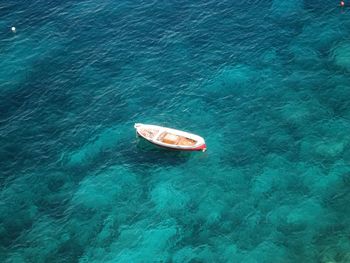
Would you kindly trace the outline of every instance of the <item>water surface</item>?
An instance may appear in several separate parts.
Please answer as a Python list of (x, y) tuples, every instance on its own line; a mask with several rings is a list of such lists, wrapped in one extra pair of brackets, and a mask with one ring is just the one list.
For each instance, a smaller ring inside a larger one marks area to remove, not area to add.
[[(53, 1), (33, 0), (23, 2), (11, 0), (0, 4), (0, 146), (0, 262), (260, 262), (350, 262), (349, 216), (350, 156), (349, 122), (350, 74), (350, 12), (348, 8), (340, 9), (335, 1), (311, 2), (299, 0), (287, 1), (181, 1), (104, 1), (80, 0)], [(186, 130), (204, 136), (209, 150), (205, 153), (177, 153), (155, 148), (135, 138), (133, 127), (134, 122), (152, 123)], [(17, 32), (11, 33), (11, 26), (16, 26)]]

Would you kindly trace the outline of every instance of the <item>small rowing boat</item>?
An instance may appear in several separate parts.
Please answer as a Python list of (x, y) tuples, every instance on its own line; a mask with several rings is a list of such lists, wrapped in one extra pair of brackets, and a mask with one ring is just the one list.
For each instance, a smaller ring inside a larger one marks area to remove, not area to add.
[(190, 151), (205, 151), (206, 147), (205, 140), (200, 136), (190, 133), (170, 128), (155, 125), (151, 125), (145, 124), (137, 123), (133, 126), (136, 129), (137, 135), (158, 146), (166, 148), (175, 150)]

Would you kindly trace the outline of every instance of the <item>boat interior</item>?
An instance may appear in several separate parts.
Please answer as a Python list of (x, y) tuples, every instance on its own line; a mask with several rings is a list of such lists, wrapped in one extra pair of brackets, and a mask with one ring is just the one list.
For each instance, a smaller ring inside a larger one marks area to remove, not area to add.
[(150, 139), (153, 139), (154, 136), (158, 134), (159, 130), (157, 129), (146, 129), (142, 128), (144, 129), (139, 129), (139, 132), (144, 136)]
[(158, 141), (168, 144), (174, 145), (187, 146), (194, 146), (196, 143), (196, 141), (192, 139), (182, 136), (181, 136), (167, 132), (165, 131), (166, 132), (161, 133), (159, 137), (158, 136)]

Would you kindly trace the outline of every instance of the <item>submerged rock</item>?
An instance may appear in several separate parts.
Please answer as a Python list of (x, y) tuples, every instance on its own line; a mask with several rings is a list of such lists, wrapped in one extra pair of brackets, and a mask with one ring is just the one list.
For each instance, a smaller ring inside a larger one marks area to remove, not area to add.
[(336, 65), (341, 67), (349, 71), (350, 71), (350, 44), (346, 43), (342, 43), (338, 45), (337, 45), (333, 51), (332, 56), (333, 60)]
[(303, 7), (304, 5), (303, 0), (298, 0), (284, 1), (274, 0), (272, 3), (271, 10), (273, 15), (277, 17), (286, 17), (297, 14), (298, 13), (302, 11), (303, 11)]
[(109, 128), (105, 130), (101, 133), (95, 138), (88, 143), (87, 143), (80, 149), (71, 153), (67, 158), (68, 159), (67, 164), (70, 167), (74, 167), (87, 165), (96, 158), (104, 151), (113, 149), (118, 147), (130, 133), (130, 130), (126, 130), (125, 127), (116, 126), (116, 127)]
[(289, 225), (292, 228), (301, 230), (310, 227), (318, 226), (318, 224), (314, 222), (322, 219), (322, 215), (324, 214), (323, 207), (314, 199), (308, 199), (290, 211), (286, 219), (286, 221)]
[(282, 262), (289, 262), (288, 258), (288, 254), (285, 247), (278, 245), (277, 245), (270, 241), (264, 241), (257, 246), (253, 249), (249, 251), (246, 252), (244, 257), (243, 257), (241, 262), (258, 263)]
[(163, 222), (156, 226), (144, 226), (136, 224), (122, 230), (118, 239), (111, 245), (110, 249), (111, 253), (105, 256), (106, 262), (131, 262), (140, 263), (148, 261), (155, 262), (167, 262), (170, 256), (168, 251), (172, 243), (171, 241), (175, 241), (178, 233), (178, 227), (172, 223)]
[(170, 182), (165, 182), (167, 183), (159, 183), (151, 192), (151, 199), (155, 205), (156, 206), (156, 210), (161, 213), (181, 210), (185, 208), (189, 201), (189, 197), (186, 194), (179, 190), (174, 187)]
[(104, 172), (88, 177), (81, 182), (78, 189), (75, 193), (72, 199), (72, 205), (80, 205), (88, 209), (103, 210), (110, 208), (119, 203), (127, 201), (131, 202), (134, 198), (138, 199), (138, 189), (142, 188), (138, 185), (138, 181), (135, 175), (122, 166), (114, 166)]
[(202, 90), (208, 93), (222, 96), (226, 96), (232, 94), (240, 95), (241, 96), (248, 92), (251, 92), (252, 87), (251, 86), (253, 80), (259, 77), (259, 73), (253, 68), (249, 66), (245, 65), (237, 65), (235, 66), (226, 67), (220, 70), (216, 76), (207, 84), (203, 86)]
[(204, 246), (194, 247), (190, 247), (192, 246), (185, 247), (175, 252), (172, 258), (173, 262), (176, 263), (181, 263), (202, 262), (211, 262), (215, 261), (215, 257), (210, 249), (207, 245), (202, 245)]

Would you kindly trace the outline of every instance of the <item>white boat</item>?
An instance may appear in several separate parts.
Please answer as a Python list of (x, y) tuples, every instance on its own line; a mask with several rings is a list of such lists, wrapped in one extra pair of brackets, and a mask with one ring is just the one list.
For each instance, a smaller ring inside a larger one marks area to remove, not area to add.
[(175, 150), (190, 151), (205, 151), (206, 147), (205, 140), (200, 136), (190, 133), (170, 128), (155, 125), (151, 125), (145, 124), (137, 123), (133, 126), (136, 129), (137, 135), (158, 146), (166, 148)]

